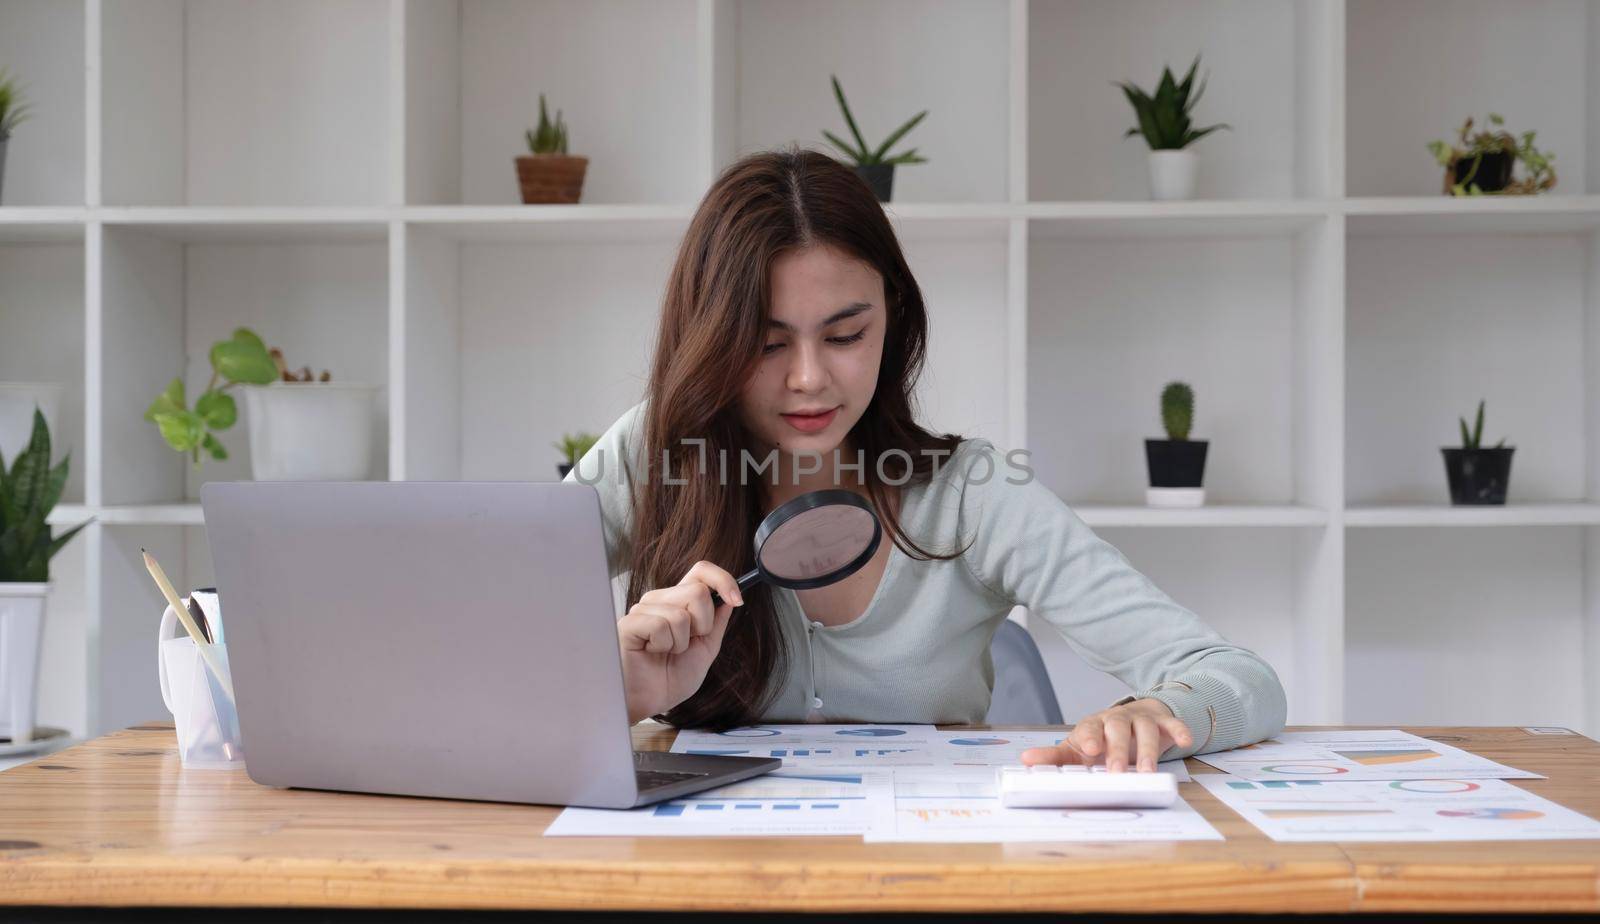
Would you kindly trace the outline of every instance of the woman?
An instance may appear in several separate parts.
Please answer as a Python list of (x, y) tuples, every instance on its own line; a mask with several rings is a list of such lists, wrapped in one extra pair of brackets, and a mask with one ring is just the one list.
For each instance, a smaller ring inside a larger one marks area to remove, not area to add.
[[(993, 682), (989, 641), (1014, 604), (1056, 627), (1086, 661), (1140, 691), (1078, 722), (1063, 747), (1025, 751), (1029, 763), (1103, 762), (1110, 771), (1154, 771), (1157, 761), (1249, 744), (1282, 730), (1286, 697), (1274, 670), (1255, 654), (1235, 646), (1163, 594), (1032, 475), (1017, 453), (1002, 454), (987, 440), (931, 433), (914, 420), (913, 388), (924, 360), (927, 320), (921, 295), (881, 206), (851, 169), (818, 152), (791, 150), (751, 155), (727, 169), (708, 192), (689, 225), (668, 282), (646, 397), (613, 425), (567, 477), (598, 489), (612, 574), (630, 571), (627, 613), (617, 622), (631, 722), (652, 715), (677, 726), (724, 728), (755, 722), (846, 721), (979, 724), (987, 714)], [(866, 566), (838, 584), (801, 592), (758, 585), (742, 597), (734, 576), (753, 566), (752, 536), (765, 514), (793, 496), (828, 487), (862, 493), (878, 512), (887, 539)]]

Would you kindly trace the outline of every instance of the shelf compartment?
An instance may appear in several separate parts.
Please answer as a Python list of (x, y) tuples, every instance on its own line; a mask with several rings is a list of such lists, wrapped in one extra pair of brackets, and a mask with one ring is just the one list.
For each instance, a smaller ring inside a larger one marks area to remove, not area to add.
[(1233, 129), (1213, 132), (1194, 147), (1200, 158), (1196, 192), (1203, 198), (1240, 199), (1328, 196), (1338, 191), (1330, 185), (1326, 150), (1331, 144), (1337, 68), (1333, 31), (1337, 24), (1323, 4), (1254, 0), (1176, 4), (1159, 0), (1074, 0), (1030, 5), (1028, 13), (1028, 140), (1029, 198), (1037, 200), (1148, 200), (1147, 145), (1141, 136), (1123, 137), (1136, 120), (1130, 104), (1114, 82), (1128, 80), (1151, 93), (1165, 65), (1180, 78), (1201, 51), (1200, 72), (1210, 79), (1193, 115), (1196, 126), (1227, 122)]
[(582, 195), (583, 203), (681, 203), (696, 200), (707, 183), (706, 119), (697, 90), (698, 6), (693, 0), (537, 0), (528, 3), (497, 0), (405, 0), (405, 201), (416, 205), (513, 204), (521, 202), (513, 158), (528, 153), (523, 130), (538, 126), (539, 94), (544, 92), (551, 119), (559, 108), (569, 129), (569, 154), (589, 157)]
[(1454, 142), (1461, 123), (1470, 115), (1481, 127), (1490, 111), (1501, 113), (1513, 134), (1536, 129), (1539, 148), (1556, 154), (1557, 196), (1600, 191), (1600, 150), (1597, 120), (1600, 109), (1580, 88), (1594, 86), (1600, 37), (1600, 4), (1590, 0), (1504, 4), (1488, 0), (1347, 0), (1347, 190), (1354, 196), (1409, 196), (1442, 194), (1443, 171), (1425, 145), (1433, 139)]
[[(0, 380), (11, 382), (48, 382), (62, 386), (57, 419), (51, 421), (52, 461), (58, 462), (70, 453), (69, 477), (62, 498), (67, 504), (84, 502), (88, 456), (85, 395), (85, 247), (80, 239), (36, 239), (22, 243), (0, 242)], [(22, 447), (0, 446), (5, 464), (9, 467)]]
[[(195, 498), (203, 480), (238, 480), (249, 476), (248, 412), (240, 397), (240, 421), (218, 436), (229, 452), (228, 460), (207, 460), (197, 473), (187, 457), (171, 450), (142, 413), (172, 377), (183, 374), (191, 403), (210, 377), (209, 347), (242, 325), (252, 328), (270, 345), (282, 348), (290, 365), (330, 370), (336, 380), (388, 385), (388, 246), (381, 240), (282, 240), (283, 227), (233, 226), (244, 238), (216, 240), (209, 230), (192, 238), (189, 225), (107, 226), (104, 232), (104, 303), (101, 309), (106, 355), (102, 381), (104, 472), (103, 501), (107, 506), (175, 503)], [(386, 478), (388, 409), (383, 388), (375, 400), (373, 478)]]
[(1594, 464), (1586, 438), (1586, 416), (1594, 412), (1593, 392), (1585, 396), (1594, 361), (1585, 344), (1586, 331), (1600, 306), (1588, 291), (1595, 268), (1595, 244), (1590, 234), (1530, 234), (1351, 237), (1348, 248), (1346, 492), (1350, 506), (1440, 504), (1449, 500), (1441, 447), (1460, 446), (1458, 418), (1471, 419), (1479, 399), (1486, 400), (1485, 443), (1491, 446), (1503, 436), (1516, 448), (1507, 498), (1512, 505), (1590, 497), (1594, 486), (1586, 483)]
[(1164, 384), (1177, 378), (1194, 386), (1197, 396), (1194, 437), (1210, 440), (1205, 482), (1211, 502), (1221, 505), (1299, 506), (1326, 509), (1339, 504), (1336, 450), (1338, 371), (1336, 359), (1338, 290), (1317, 267), (1343, 242), (1338, 222), (1320, 218), (1293, 235), (1236, 238), (1154, 239), (1094, 239), (1029, 233), (1028, 442), (1040, 478), (1061, 496), (1110, 507), (1142, 504), (1147, 481), (1143, 440), (1162, 437), (1157, 398)]
[(929, 162), (895, 168), (893, 198), (900, 202), (991, 202), (1008, 200), (1011, 4), (1003, 0), (928, 3), (923, 0), (886, 0), (865, 5), (845, 0), (813, 0), (802, 5), (782, 0), (741, 0), (717, 6), (719, 23), (726, 10), (734, 25), (720, 35), (719, 56), (734, 69), (737, 92), (718, 95), (713, 137), (721, 141), (716, 157), (719, 170), (746, 153), (796, 144), (844, 158), (821, 134), (823, 128), (853, 143), (832, 90), (830, 75), (837, 75), (858, 126), (869, 144), (875, 145), (924, 108), (930, 114), (894, 147), (895, 152), (917, 148)]
[(29, 117), (16, 128), (7, 146), (0, 206), (83, 206), (85, 199), (86, 51), (84, 2), (38, 2), (34, 0), (0, 0), (0, 60), (11, 78), (15, 79), (30, 110)]
[(292, 206), (379, 205), (390, 201), (390, 4), (384, 0), (240, 0), (223, 4), (198, 0), (103, 0), (101, 7), (103, 113), (100, 128), (103, 202), (112, 205)]
[(1584, 527), (1520, 529), (1357, 530), (1347, 534), (1346, 719), (1349, 723), (1435, 724), (1469, 718), (1474, 725), (1583, 725), (1585, 678), (1594, 672), (1584, 660)]

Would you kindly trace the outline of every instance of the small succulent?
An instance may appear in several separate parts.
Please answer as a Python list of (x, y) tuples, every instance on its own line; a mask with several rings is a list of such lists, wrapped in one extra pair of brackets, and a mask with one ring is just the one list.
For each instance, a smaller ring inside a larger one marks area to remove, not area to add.
[(47, 518), (61, 496), (69, 472), (69, 458), (65, 458), (52, 469), (49, 464), (51, 452), (48, 426), (42, 413), (36, 407), (29, 444), (15, 457), (8, 471), (4, 459), (0, 457), (0, 583), (48, 583), (48, 561), (88, 523), (76, 526), (59, 536), (53, 537)]
[(588, 433), (565, 434), (561, 440), (552, 445), (564, 455), (567, 464), (575, 466), (580, 459), (587, 453), (598, 440), (598, 436)]
[(309, 383), (314, 381), (325, 382), (331, 381), (331, 372), (325, 369), (321, 373), (319, 377), (315, 377), (310, 366), (303, 366), (298, 372), (292, 371), (287, 367), (282, 351), (275, 347), (268, 351), (282, 381), (290, 383)]
[[(1459, 418), (1459, 423), (1462, 441), (1462, 449), (1477, 450), (1481, 448), (1481, 443), (1484, 420), (1485, 402), (1481, 399), (1477, 409), (1475, 425), (1470, 431), (1465, 418)], [(1493, 448), (1504, 448), (1505, 441), (1503, 437)]]
[(1189, 113), (1204, 92), (1206, 78), (1191, 92), (1193, 81), (1200, 59), (1198, 55), (1182, 82), (1176, 81), (1170, 67), (1164, 67), (1155, 95), (1151, 96), (1135, 85), (1126, 81), (1118, 83), (1135, 111), (1138, 124), (1125, 132), (1124, 138), (1142, 134), (1151, 150), (1171, 150), (1182, 149), (1218, 129), (1232, 129), (1229, 125), (1222, 123), (1199, 129), (1193, 128)]
[(28, 117), (30, 106), (25, 103), (20, 87), (16, 82), (4, 69), (0, 67), (0, 140), (7, 138), (13, 129)]
[(921, 111), (893, 132), (875, 149), (869, 147), (861, 133), (848, 106), (840, 83), (835, 75), (832, 79), (833, 90), (847, 124), (856, 142), (854, 147), (826, 129), (821, 133), (836, 147), (851, 158), (857, 166), (927, 163), (926, 159), (918, 155), (916, 147), (894, 156), (888, 156), (889, 149), (912, 129), (928, 114), (927, 110)]
[[(1523, 133), (1520, 139), (1504, 128), (1504, 120), (1501, 114), (1490, 112), (1487, 119), (1494, 128), (1473, 133), (1474, 120), (1469, 116), (1458, 131), (1458, 145), (1436, 139), (1427, 146), (1439, 165), (1446, 170), (1445, 186), (1453, 196), (1469, 196), (1495, 194), (1481, 189), (1476, 182), (1476, 175), (1485, 154), (1510, 153), (1514, 161), (1522, 161), (1526, 175), (1507, 184), (1498, 194), (1521, 195), (1534, 194), (1553, 188), (1558, 180), (1551, 162), (1556, 155), (1541, 151), (1534, 144), (1536, 133), (1530, 130)], [(1471, 162), (1464, 176), (1456, 176), (1455, 171), (1469, 157)]]
[(1170, 440), (1177, 441), (1187, 440), (1193, 424), (1194, 404), (1194, 396), (1192, 388), (1183, 382), (1174, 381), (1165, 386), (1160, 396), (1160, 408), (1163, 425)]
[(544, 94), (540, 93), (540, 118), (537, 130), (527, 130), (525, 134), (528, 147), (532, 154), (546, 154), (551, 153), (564, 154), (568, 153), (568, 139), (567, 130), (562, 117), (562, 111), (558, 108), (554, 123), (549, 119)]

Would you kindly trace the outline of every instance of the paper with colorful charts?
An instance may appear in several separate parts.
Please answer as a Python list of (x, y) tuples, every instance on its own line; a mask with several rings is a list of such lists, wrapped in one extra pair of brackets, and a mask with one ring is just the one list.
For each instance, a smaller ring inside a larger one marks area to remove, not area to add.
[[(1066, 735), (1066, 730), (986, 731), (940, 730), (930, 725), (819, 724), (811, 725), (776, 724), (732, 729), (724, 732), (680, 730), (670, 750), (681, 753), (781, 758), (785, 767), (819, 767), (956, 769), (991, 768), (1020, 765), (1022, 751), (1032, 747), (1054, 746)], [(1159, 763), (1158, 771), (1173, 773), (1180, 783), (1190, 779), (1181, 759)]]
[(1544, 840), (1549, 839), (1600, 839), (1600, 822), (1499, 779), (1412, 780), (1336, 782), (1312, 780), (1247, 781), (1228, 774), (1198, 774), (1195, 781), (1275, 841), (1296, 842)]
[(1382, 781), (1436, 779), (1544, 779), (1542, 775), (1509, 767), (1476, 755), (1439, 740), (1424, 738), (1399, 730), (1286, 732), (1252, 745), (1197, 756), (1200, 761), (1232, 775), (1251, 781), (1315, 780), (1329, 782)]

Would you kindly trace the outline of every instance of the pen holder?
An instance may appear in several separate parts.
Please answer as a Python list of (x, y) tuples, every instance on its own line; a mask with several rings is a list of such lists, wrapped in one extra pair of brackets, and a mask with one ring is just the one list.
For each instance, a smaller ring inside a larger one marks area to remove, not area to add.
[(225, 643), (207, 645), (225, 676), (220, 683), (195, 641), (182, 632), (172, 607), (168, 606), (163, 614), (158, 643), (160, 687), (164, 702), (174, 718), (180, 759), (185, 769), (236, 769), (244, 767), (244, 753), (235, 703), (227, 691), (232, 688)]

